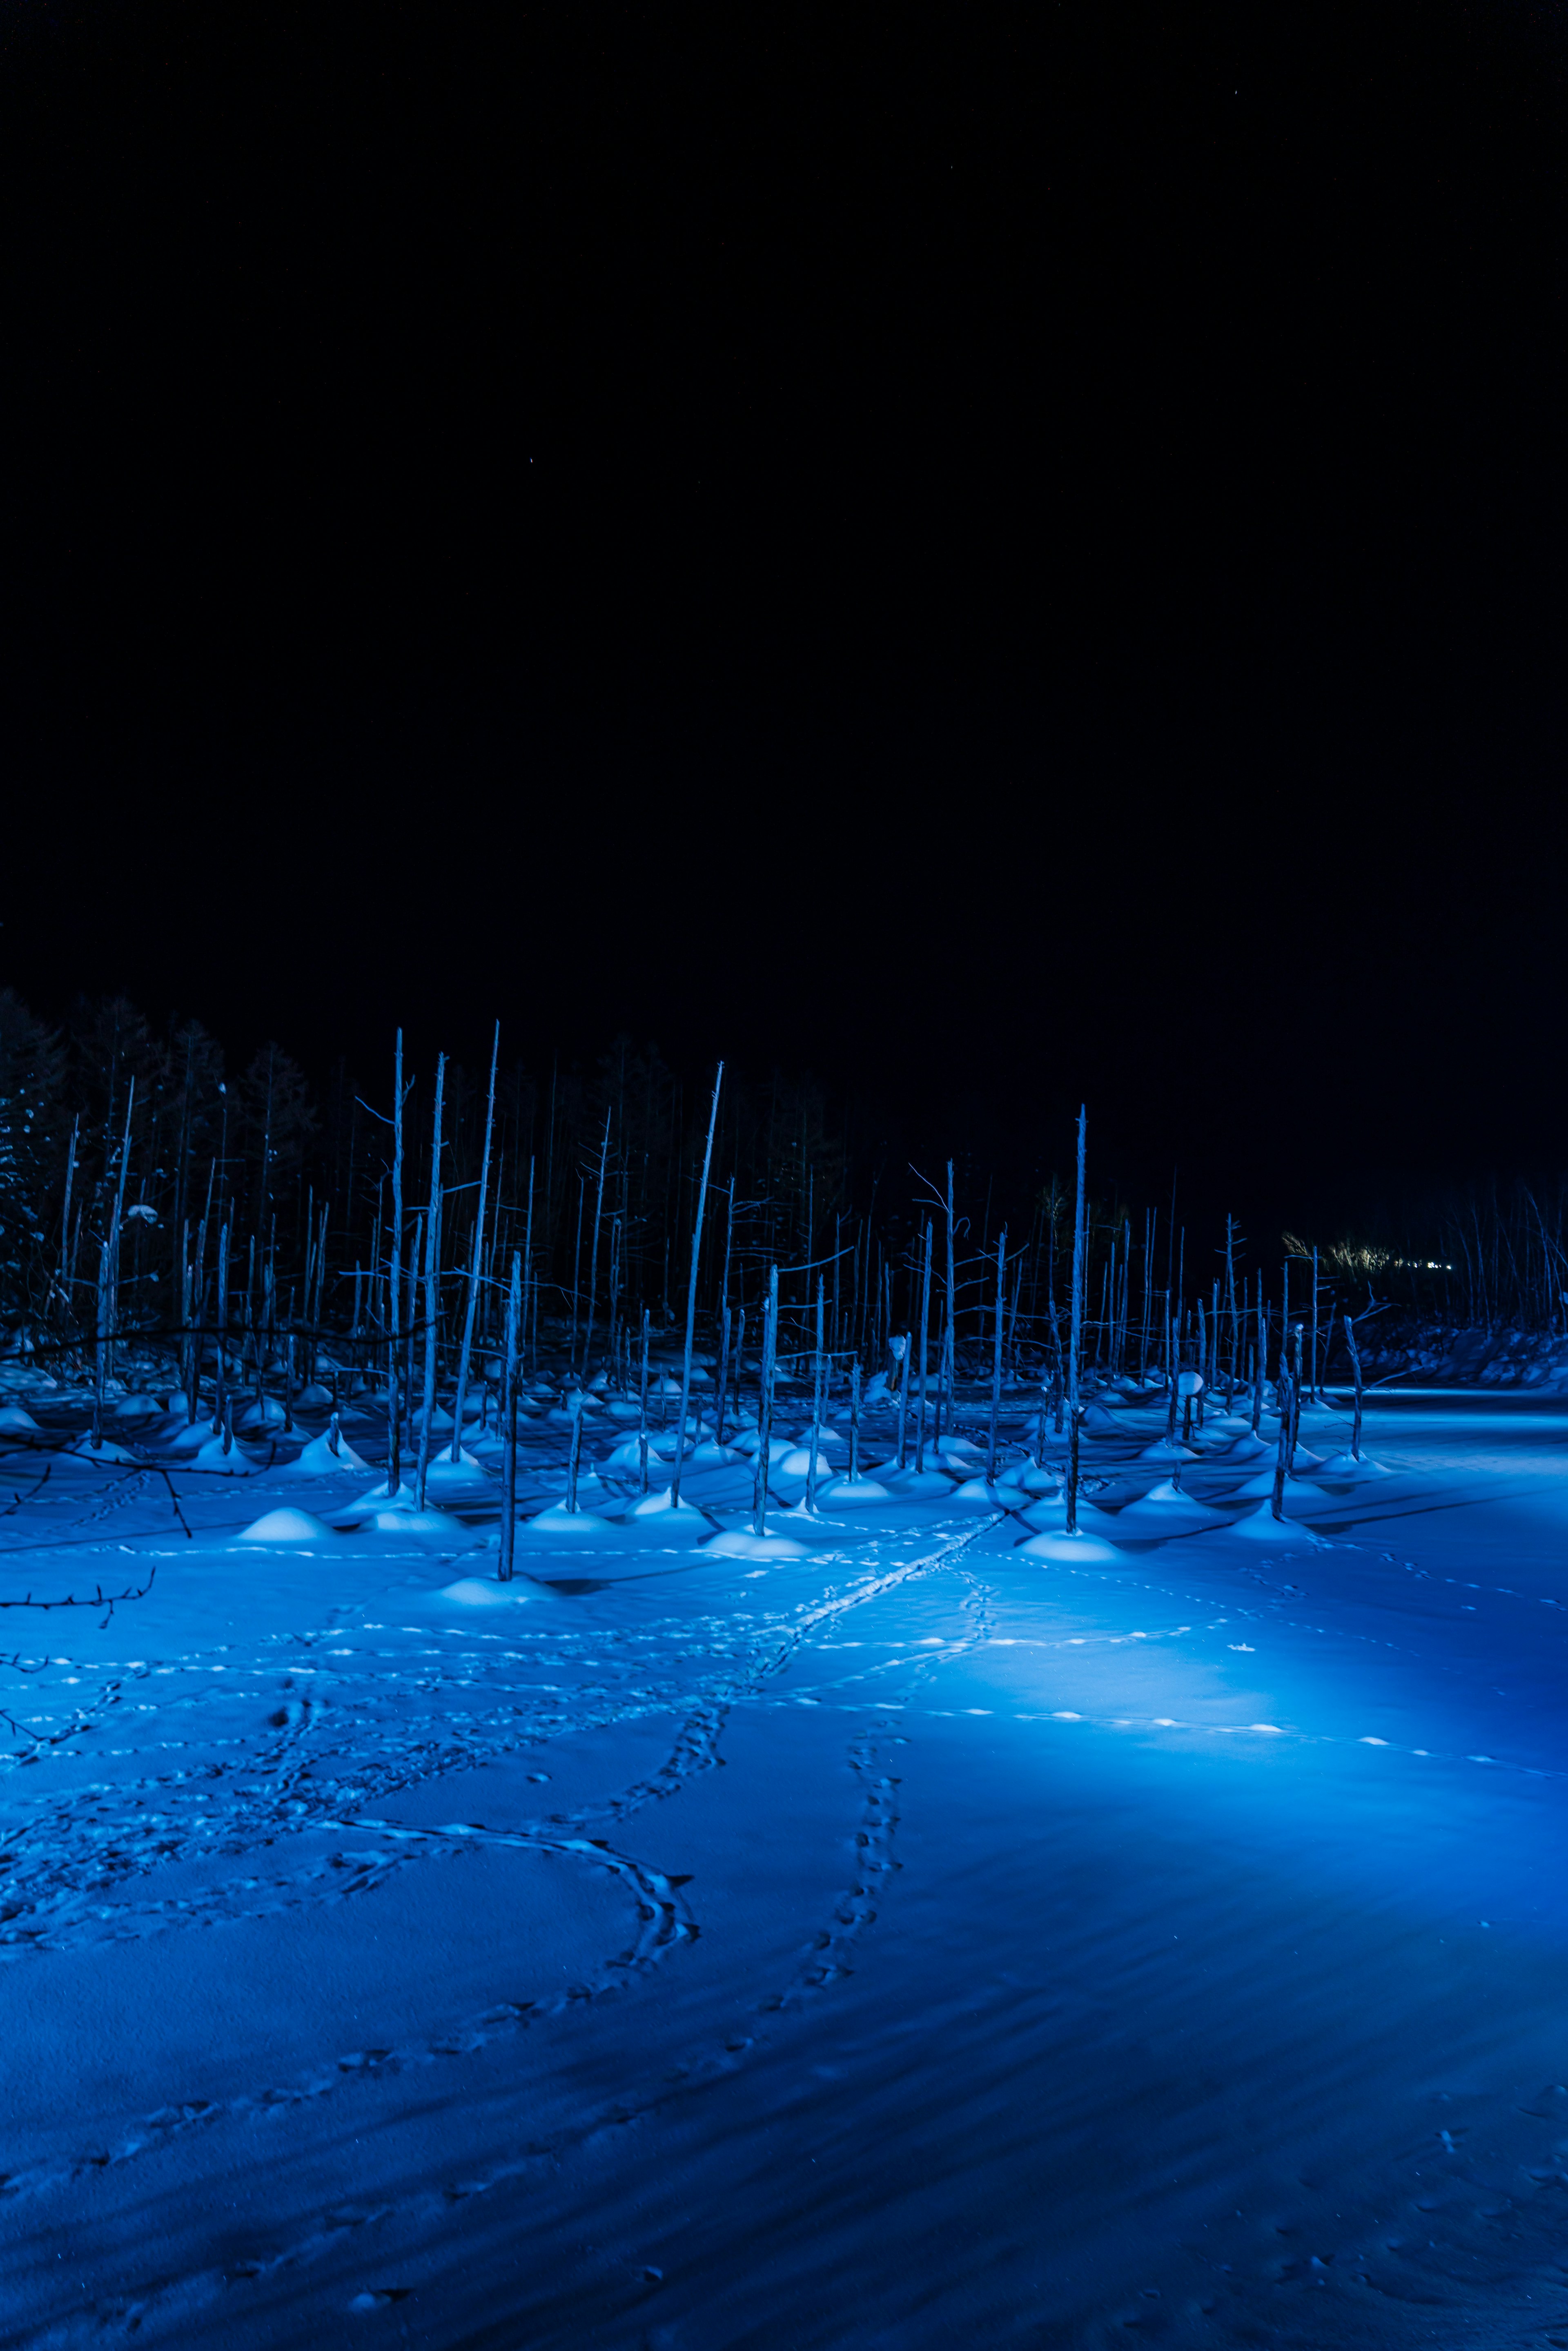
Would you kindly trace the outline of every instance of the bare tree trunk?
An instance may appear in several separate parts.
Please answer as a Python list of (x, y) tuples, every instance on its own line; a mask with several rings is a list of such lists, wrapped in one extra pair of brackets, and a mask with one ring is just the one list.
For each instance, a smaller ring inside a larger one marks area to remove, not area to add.
[(921, 1299), (919, 1385), (917, 1403), (916, 1458), (916, 1475), (924, 1473), (928, 1365), (928, 1329), (933, 1245), (933, 1228), (926, 1219)]
[(1078, 1128), (1076, 1198), (1072, 1272), (1070, 1370), (1069, 1374), (1070, 1437), (1069, 1479), (1066, 1504), (1066, 1532), (1076, 1533), (1081, 1438), (1080, 1365), (1083, 1304), (1086, 1134), (1086, 1106), (1081, 1106)]
[(813, 1409), (807, 1484), (806, 1507), (810, 1512), (816, 1510), (820, 1432), (823, 1405), (823, 1355), (825, 1290), (823, 1279), (820, 1273), (816, 1322), (816, 1343), (814, 1359)]
[(442, 1208), (442, 1113), (445, 1055), (438, 1054), (434, 1100), (430, 1199), (424, 1238), (425, 1338), (423, 1411), (417, 1454), (415, 1500), (417, 1510), (423, 1512), (426, 1502), (426, 1484), (436, 1392)]
[(770, 1265), (763, 1316), (762, 1362), (759, 1395), (759, 1444), (757, 1460), (754, 1513), (754, 1531), (758, 1538), (766, 1536), (766, 1517), (769, 1468), (773, 1387), (778, 1312), (778, 1267)]
[(402, 1193), (403, 1134), (402, 1032), (400, 1027), (396, 1032), (394, 1062), (393, 1161), (392, 1182), (392, 1205), (389, 1272), (389, 1313), (387, 1344), (388, 1417), (388, 1448), (385, 1484), (389, 1502), (396, 1496), (401, 1481), (401, 1436), (402, 1419), (399, 1354), (401, 1291), (401, 1249), (403, 1207)]
[(1283, 1522), (1283, 1494), (1290, 1464), (1291, 1444), (1292, 1385), (1288, 1362), (1288, 1336), (1282, 1332), (1281, 1355), (1277, 1374), (1277, 1399), (1281, 1414), (1271, 1501), (1272, 1517), (1278, 1521)]
[(498, 1581), (513, 1580), (516, 1531), (517, 1403), (520, 1371), (520, 1332), (523, 1292), (521, 1258), (514, 1251), (506, 1315), (501, 1424), (504, 1440)]
[(499, 1021), (496, 1021), (478, 1197), (475, 1219), (465, 1305), (454, 1406), (454, 1431), (449, 1460), (455, 1465), (460, 1463), (464, 1407), (468, 1379), (479, 1284), (494, 1118), (496, 1080), (498, 1059)]
[(1352, 1317), (1347, 1312), (1343, 1317), (1347, 1347), (1351, 1359), (1354, 1389), (1354, 1400), (1351, 1451), (1353, 1459), (1358, 1463), (1361, 1459), (1361, 1443), (1363, 1415), (1363, 1370)]
[(644, 1305), (642, 1314), (639, 1443), (640, 1463), (640, 1494), (645, 1497), (649, 1490), (648, 1458), (647, 1402), (649, 1366), (650, 1313)]
[(582, 1382), (585, 1387), (591, 1370), (591, 1354), (597, 1301), (597, 1270), (600, 1235), (612, 1114), (607, 1111), (597, 1178), (591, 1249), (591, 1270), (587, 1321), (583, 1353)]
[(685, 1438), (690, 1391), (700, 1249), (706, 1195), (724, 1064), (719, 1061), (713, 1093), (700, 1183), (692, 1235), (680, 1409), (676, 1432), (676, 1444), (670, 1500), (672, 1510), (679, 1506)]
[(716, 1445), (722, 1449), (724, 1439), (731, 1329), (730, 1310), (727, 1302), (722, 1309), (720, 1358), (716, 1388), (716, 1413), (715, 1437)]
[(1003, 1330), (1006, 1296), (1006, 1226), (998, 1236), (991, 1403), (989, 1421), (987, 1473), (988, 1483), (994, 1484), (996, 1474), (997, 1440), (1002, 1372)]

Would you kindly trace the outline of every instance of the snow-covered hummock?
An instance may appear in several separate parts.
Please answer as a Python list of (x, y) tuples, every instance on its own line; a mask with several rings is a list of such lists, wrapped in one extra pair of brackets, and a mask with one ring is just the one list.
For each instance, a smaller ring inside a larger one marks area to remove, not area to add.
[(709, 1516), (685, 1499), (675, 1504), (668, 1489), (641, 1497), (627, 1512), (628, 1520), (643, 1523), (656, 1522), (661, 1531), (706, 1533), (714, 1522)]
[(1025, 1489), (1002, 1484), (988, 1484), (983, 1476), (975, 1476), (967, 1479), (955, 1489), (952, 1498), (955, 1502), (987, 1510), (1015, 1510), (1024, 1509), (1030, 1498)]
[(1222, 1531), (1224, 1539), (1257, 1542), (1273, 1541), (1277, 1544), (1288, 1541), (1305, 1543), (1317, 1541), (1309, 1529), (1295, 1520), (1288, 1510), (1283, 1521), (1273, 1519), (1271, 1501), (1264, 1500)]
[(809, 1555), (810, 1547), (791, 1536), (771, 1533), (759, 1537), (745, 1531), (726, 1531), (714, 1535), (701, 1546), (706, 1555), (743, 1559), (781, 1560), (803, 1559)]
[(888, 1492), (897, 1500), (944, 1499), (950, 1498), (954, 1490), (953, 1479), (941, 1469), (929, 1467), (922, 1470), (916, 1468), (912, 1461), (902, 1470), (894, 1463), (880, 1465), (873, 1473)]
[(1252, 1435), (1249, 1423), (1245, 1433), (1228, 1448), (1226, 1458), (1228, 1464), (1260, 1458), (1276, 1454), (1277, 1449), (1277, 1435), (1272, 1438)]
[[(455, 1425), (453, 1415), (438, 1403), (431, 1410), (429, 1424), (432, 1436), (444, 1431), (449, 1437)], [(412, 1426), (416, 1433), (423, 1429), (425, 1422), (424, 1412), (422, 1405), (412, 1414)]]
[(1137, 1458), (1149, 1460), (1196, 1459), (1200, 1458), (1196, 1448), (1184, 1444), (1181, 1440), (1162, 1437), (1143, 1448)]
[(455, 1496), (477, 1490), (491, 1490), (492, 1482), (473, 1453), (461, 1447), (457, 1462), (451, 1461), (449, 1447), (444, 1446), (428, 1460), (426, 1469), (426, 1492), (440, 1492)]
[(320, 1382), (313, 1382), (299, 1389), (294, 1399), (296, 1411), (312, 1412), (331, 1409), (334, 1401), (331, 1389)]
[(476, 1577), (462, 1578), (445, 1586), (434, 1595), (436, 1600), (462, 1608), (506, 1608), (524, 1604), (553, 1603), (556, 1596), (544, 1586), (520, 1575), (506, 1583)]
[(1157, 1483), (1148, 1493), (1124, 1507), (1114, 1515), (1117, 1528), (1152, 1533), (1215, 1521), (1220, 1513), (1178, 1489), (1169, 1479)]
[(179, 1454), (196, 1454), (215, 1432), (210, 1414), (203, 1414), (193, 1423), (179, 1422), (172, 1432), (156, 1440), (156, 1450)]
[(598, 1538), (613, 1540), (615, 1531), (608, 1520), (586, 1510), (569, 1511), (563, 1501), (549, 1506), (531, 1518), (519, 1523), (517, 1531), (518, 1539), (536, 1540), (542, 1542), (582, 1541)]
[(1001, 1475), (1005, 1483), (1023, 1489), (1028, 1493), (1039, 1496), (1049, 1495), (1060, 1491), (1062, 1484), (1062, 1473), (1058, 1469), (1040, 1466), (1030, 1458), (1003, 1465)]
[[(1310, 1472), (1315, 1482), (1348, 1482), (1363, 1479), (1378, 1479), (1393, 1474), (1386, 1466), (1364, 1455), (1358, 1459), (1346, 1449), (1317, 1461)], [(1304, 1457), (1298, 1450), (1298, 1461)]]
[(253, 1395), (248, 1402), (235, 1416), (235, 1428), (248, 1430), (282, 1428), (286, 1417), (283, 1405), (273, 1396), (264, 1395), (258, 1399)]
[(349, 1507), (362, 1516), (371, 1516), (377, 1510), (396, 1508), (413, 1510), (417, 1502), (413, 1489), (405, 1481), (400, 1480), (395, 1491), (390, 1489), (388, 1480), (384, 1478)]
[(694, 1469), (709, 1469), (719, 1468), (743, 1462), (746, 1458), (727, 1444), (721, 1446), (711, 1439), (706, 1439), (695, 1447), (690, 1455), (687, 1466)]
[(1122, 1563), (1123, 1556), (1104, 1537), (1081, 1529), (1077, 1534), (1068, 1534), (1064, 1530), (1047, 1531), (1032, 1536), (1018, 1546), (1016, 1555), (1066, 1564), (1080, 1565), (1090, 1562)]
[(468, 1531), (459, 1520), (437, 1509), (428, 1507), (422, 1511), (414, 1508), (397, 1507), (375, 1510), (368, 1524), (377, 1531), (390, 1535), (437, 1541), (447, 1546), (476, 1546), (481, 1539)]
[(319, 1437), (306, 1444), (295, 1460), (287, 1465), (282, 1475), (318, 1478), (347, 1473), (357, 1474), (364, 1472), (370, 1466), (349, 1444), (340, 1432), (335, 1455), (328, 1434)]
[(239, 1543), (269, 1546), (319, 1544), (324, 1547), (337, 1541), (332, 1529), (323, 1520), (309, 1512), (289, 1505), (267, 1511), (243, 1531), (235, 1540)]
[(66, 1457), (95, 1462), (120, 1464), (133, 1463), (138, 1458), (136, 1454), (105, 1437), (96, 1447), (89, 1434), (85, 1434), (66, 1449)]
[(119, 1400), (113, 1407), (113, 1416), (118, 1420), (137, 1420), (156, 1416), (163, 1411), (163, 1405), (155, 1395), (143, 1393), (133, 1393)]
[[(633, 1435), (616, 1446), (600, 1465), (601, 1472), (622, 1477), (640, 1475), (642, 1450), (641, 1438)], [(658, 1465), (659, 1459), (650, 1437), (648, 1455), (651, 1472)]]
[(235, 1444), (225, 1453), (223, 1436), (209, 1435), (193, 1457), (190, 1467), (209, 1473), (215, 1472), (225, 1475), (252, 1475), (260, 1468), (259, 1462)]
[(25, 1407), (19, 1405), (0, 1405), (0, 1437), (8, 1437), (28, 1440), (42, 1434), (40, 1426)]
[(869, 1507), (880, 1501), (888, 1501), (894, 1499), (885, 1485), (862, 1475), (852, 1479), (846, 1476), (833, 1476), (819, 1486), (819, 1501), (823, 1505), (836, 1509)]

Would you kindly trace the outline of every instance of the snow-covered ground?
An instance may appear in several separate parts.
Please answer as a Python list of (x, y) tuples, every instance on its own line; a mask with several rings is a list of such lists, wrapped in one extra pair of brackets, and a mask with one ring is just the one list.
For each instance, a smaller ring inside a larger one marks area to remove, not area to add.
[[(240, 1479), (169, 1449), (176, 1422), (117, 1422), (121, 1462), (66, 1457), (83, 1412), (46, 1391), (0, 1461), (0, 1599), (150, 1590), (112, 1608), (5, 1613), (0, 2159), (5, 2217), (0, 2343), (41, 2351), (113, 2344), (615, 2346), (615, 2351), (1124, 2343), (1495, 2346), (1568, 2343), (1568, 1413), (1516, 1398), (1387, 1400), (1368, 1412), (1366, 1448), (1391, 1474), (1296, 1484), (1285, 1532), (1227, 1498), (1260, 1470), (1239, 1424), (1208, 1435), (1172, 1499), (1158, 1408), (1108, 1399), (1084, 1450), (1095, 1488), (1082, 1548), (1024, 1545), (1061, 1519), (1049, 1494), (999, 1511), (959, 1480), (787, 1524), (800, 1556), (728, 1556), (595, 1480), (581, 1499), (609, 1524), (519, 1539), (520, 1583), (497, 1584), (493, 1456), (438, 1496), (446, 1528), (356, 1510), (374, 1471), (292, 1470), (293, 1442)], [(691, 1465), (684, 1495), (731, 1528), (747, 1522), (749, 1462)], [(526, 1436), (529, 1506), (559, 1497), (567, 1428), (540, 1416)], [(242, 1541), (245, 1529), (287, 1507), (323, 1522), (302, 1541)], [(1302, 1441), (1324, 1458), (1343, 1450), (1346, 1423), (1307, 1416)], [(625, 1427), (594, 1414), (583, 1459), (606, 1460)], [(367, 1412), (344, 1433), (379, 1468), (379, 1423)]]

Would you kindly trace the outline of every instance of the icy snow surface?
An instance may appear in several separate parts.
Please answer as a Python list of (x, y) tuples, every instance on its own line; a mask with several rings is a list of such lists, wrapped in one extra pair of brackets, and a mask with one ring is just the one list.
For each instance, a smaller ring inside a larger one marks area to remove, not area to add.
[[(1158, 1400), (1122, 1409), (1090, 1447), (1094, 1534), (1023, 1550), (1030, 1520), (891, 1476), (871, 1505), (784, 1519), (804, 1482), (778, 1472), (777, 1546), (706, 1547), (749, 1528), (750, 1463), (686, 1468), (680, 1517), (629, 1514), (637, 1479), (595, 1481), (596, 1528), (521, 1541), (517, 1583), (497, 1584), (493, 1462), (419, 1528), (396, 1506), (366, 1519), (363, 1470), (313, 1479), (307, 1518), (281, 1443), (239, 1485), (139, 1436), (128, 1461), (65, 1455), (84, 1419), (57, 1390), (26, 1396), (40, 1432), (5, 1431), (0, 1474), (0, 1598), (146, 1594), (4, 1620), (3, 1796), (0, 2345), (44, 2351), (102, 2345), (612, 2346), (613, 2351), (1030, 2345), (1538, 2346), (1568, 2341), (1568, 1883), (1562, 1834), (1568, 1795), (1568, 1412), (1495, 1396), (1379, 1403), (1365, 1438), (1386, 1476), (1291, 1482), (1289, 1527), (1238, 1541), (1239, 1466), (1196, 1437), (1173, 1505)], [(523, 1508), (559, 1504), (566, 1436), (542, 1420), (524, 1438)], [(582, 1468), (612, 1452), (617, 1426), (589, 1413)], [(357, 1414), (353, 1446), (382, 1469), (381, 1430)], [(873, 1417), (861, 1458), (874, 1475), (891, 1424)]]

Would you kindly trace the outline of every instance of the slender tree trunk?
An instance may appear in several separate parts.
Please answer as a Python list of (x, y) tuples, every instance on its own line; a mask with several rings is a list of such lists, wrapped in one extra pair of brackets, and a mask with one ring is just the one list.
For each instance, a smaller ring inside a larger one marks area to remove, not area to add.
[(607, 1111), (597, 1178), (591, 1249), (591, 1275), (583, 1358), (582, 1381), (585, 1387), (591, 1369), (591, 1342), (596, 1313), (597, 1293), (597, 1270), (600, 1234), (612, 1113)]
[(1351, 1360), (1354, 1390), (1354, 1399), (1351, 1451), (1353, 1459), (1359, 1463), (1362, 1458), (1361, 1444), (1363, 1416), (1363, 1369), (1352, 1317), (1347, 1312), (1343, 1317), (1347, 1347)]
[(716, 1444), (722, 1449), (724, 1438), (731, 1328), (731, 1315), (728, 1304), (725, 1303), (722, 1309), (720, 1361), (716, 1386), (716, 1416), (715, 1436)]
[(389, 1503), (395, 1499), (401, 1483), (401, 1446), (402, 1411), (399, 1355), (401, 1290), (401, 1251), (402, 1227), (403, 1116), (402, 1031), (397, 1029), (394, 1053), (393, 1160), (392, 1181), (392, 1207), (388, 1284), (387, 1379), (388, 1384), (388, 1450), (385, 1483)]
[(987, 1478), (988, 1483), (994, 1484), (996, 1474), (997, 1440), (1002, 1373), (1004, 1316), (1006, 1298), (1006, 1226), (998, 1236), (991, 1401), (988, 1436)]
[(1282, 1331), (1281, 1354), (1277, 1374), (1277, 1399), (1281, 1414), (1271, 1501), (1272, 1517), (1278, 1521), (1283, 1522), (1283, 1496), (1290, 1463), (1292, 1415), (1291, 1380), (1288, 1361), (1288, 1334)]
[(762, 1360), (759, 1394), (759, 1444), (757, 1460), (754, 1510), (754, 1531), (758, 1538), (765, 1537), (771, 1436), (772, 1407), (779, 1288), (777, 1265), (769, 1267), (768, 1288), (763, 1311)]
[(474, 1226), (466, 1297), (454, 1406), (454, 1430), (449, 1459), (454, 1466), (461, 1461), (463, 1420), (478, 1296), (494, 1119), (496, 1081), (498, 1060), (499, 1020), (496, 1021), (478, 1197)]
[(514, 1251), (506, 1314), (501, 1423), (503, 1432), (502, 1497), (498, 1579), (503, 1582), (513, 1580), (515, 1557), (517, 1415), (523, 1287), (521, 1258)]
[(416, 1460), (415, 1508), (423, 1513), (426, 1504), (426, 1484), (436, 1391), (442, 1210), (442, 1113), (445, 1055), (438, 1054), (434, 1098), (430, 1197), (424, 1238), (425, 1336), (423, 1410)]
[(917, 1403), (916, 1475), (924, 1473), (928, 1369), (928, 1334), (933, 1244), (932, 1222), (926, 1219), (921, 1294), (919, 1384)]
[(813, 1410), (809, 1462), (806, 1503), (807, 1510), (814, 1512), (816, 1509), (820, 1431), (823, 1407), (823, 1357), (825, 1292), (823, 1279), (820, 1274), (816, 1320), (816, 1343), (814, 1358)]
[(684, 1447), (690, 1392), (701, 1238), (724, 1064), (719, 1061), (713, 1092), (702, 1170), (692, 1235), (681, 1395), (671, 1497), (671, 1509), (679, 1507)]
[(1070, 1455), (1065, 1531), (1077, 1533), (1077, 1510), (1080, 1477), (1080, 1444), (1082, 1410), (1080, 1397), (1081, 1357), (1083, 1303), (1086, 1134), (1086, 1106), (1082, 1106), (1078, 1124), (1076, 1197), (1072, 1274), (1070, 1374)]

